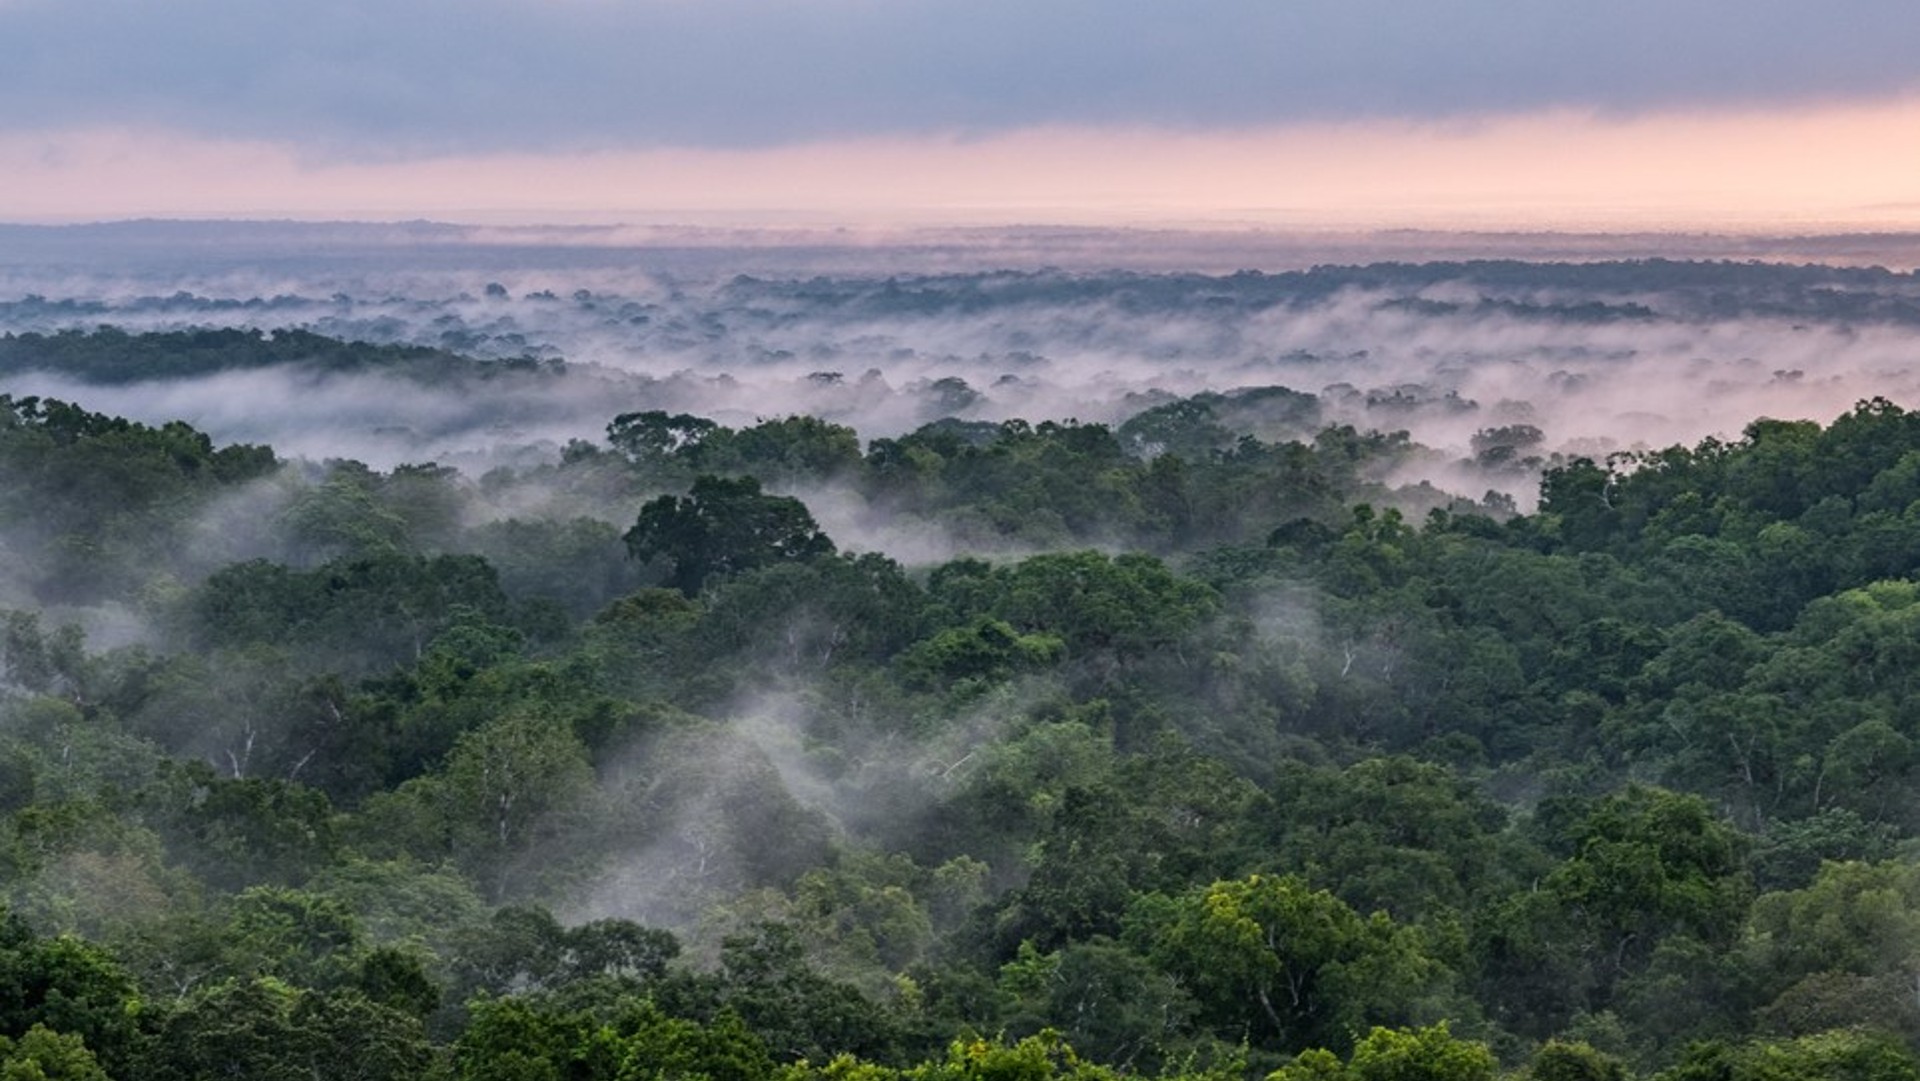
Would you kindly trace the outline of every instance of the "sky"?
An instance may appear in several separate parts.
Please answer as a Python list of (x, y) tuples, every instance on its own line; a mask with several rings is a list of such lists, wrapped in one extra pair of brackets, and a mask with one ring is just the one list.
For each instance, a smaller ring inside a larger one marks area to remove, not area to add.
[(0, 0), (0, 220), (49, 222), (141, 217), (429, 218), (491, 222), (654, 221), (877, 223), (1028, 222), (1801, 230), (1920, 228), (1920, 7), (1909, 0), (1619, 0), (1606, 4), (1545, 0), (526, 0), (337, 0), (286, 5), (234, 0)]

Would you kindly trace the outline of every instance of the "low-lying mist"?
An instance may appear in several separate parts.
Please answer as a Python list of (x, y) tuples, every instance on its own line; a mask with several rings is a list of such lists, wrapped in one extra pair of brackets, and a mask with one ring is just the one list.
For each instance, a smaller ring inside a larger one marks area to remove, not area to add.
[[(286, 228), (156, 223), (115, 230), (29, 230), (0, 267), (0, 393), (58, 399), (154, 425), (182, 419), (221, 443), (269, 445), (285, 465), (207, 501), (167, 545), (128, 543), (118, 558), (155, 574), (142, 597), (254, 558), (307, 567), (365, 550), (413, 504), (438, 510), (428, 550), (485, 554), (513, 594), (558, 597), (578, 617), (645, 579), (617, 541), (642, 503), (678, 482), (592, 467), (613, 416), (656, 409), (742, 427), (801, 414), (850, 427), (868, 444), (938, 421), (977, 441), (1003, 420), (1104, 422), (1136, 457), (1220, 453), (1240, 437), (1308, 441), (1329, 425), (1408, 435), (1380, 484), (1429, 486), (1388, 500), (1412, 512), (1490, 491), (1526, 510), (1548, 464), (1738, 434), (1755, 417), (1829, 419), (1863, 398), (1920, 399), (1920, 285), (1911, 274), (1844, 266), (1662, 261), (1381, 263), (1315, 267), (1275, 238), (1099, 233), (1046, 249), (1033, 234), (973, 235), (914, 246), (864, 238), (696, 237), (590, 231), (508, 238), (437, 226)], [(934, 515), (831, 475), (767, 477), (772, 488), (799, 496), (838, 545), (926, 567), (967, 553), (1016, 558), (1064, 541), (1121, 551), (1139, 535)], [(66, 613), (108, 647), (153, 638), (128, 597), (86, 596), (90, 563), (9, 528), (0, 537), (16, 557), (0, 577), (0, 604)], [(1570, 241), (1427, 237), (1347, 239), (1343, 254), (1632, 254), (1633, 239)], [(565, 545), (603, 569), (580, 581), (548, 583), (527, 553)], [(1279, 268), (1203, 274), (1154, 266), (1223, 265), (1244, 256)], [(427, 461), (450, 470), (379, 481), (342, 463), (384, 471)], [(1028, 264), (1048, 250), (1076, 269), (992, 270), (994, 259)], [(1840, 240), (1805, 239), (1801, 250), (1858, 261)], [(1175, 424), (1203, 400), (1211, 412), (1199, 428)], [(388, 509), (355, 518), (367, 499)]]
[(357, 459), (380, 468), (429, 459), (471, 472), (554, 459), (570, 439), (596, 440), (613, 414), (650, 409), (690, 413), (734, 425), (802, 413), (855, 427), (864, 440), (901, 434), (936, 419), (1116, 422), (1179, 396), (1278, 385), (1320, 397), (1324, 422), (1407, 433), (1434, 452), (1411, 475), (1475, 493), (1493, 486), (1527, 504), (1537, 473), (1523, 469), (1487, 476), (1448, 465), (1475, 457), (1477, 432), (1530, 425), (1522, 458), (1585, 455), (1735, 436), (1753, 417), (1825, 418), (1868, 396), (1913, 399), (1920, 289), (1910, 275), (1836, 268), (1642, 261), (1586, 264), (1451, 263), (1223, 275), (1051, 270), (917, 274), (844, 272), (845, 251), (819, 255), (822, 275), (805, 270), (805, 252), (782, 250), (791, 267), (777, 277), (721, 273), (712, 252), (608, 248), (474, 248), (464, 267), (458, 245), (439, 245), (410, 269), (403, 248), (385, 261), (282, 257), (247, 274), (237, 263), (181, 289), (180, 267), (143, 265), (116, 278), (14, 268), (5, 278), (18, 294), (0, 298), (0, 332), (54, 336), (109, 324), (127, 331), (301, 330), (346, 341), (419, 346), (521, 368), (473, 380), (315, 367), (293, 361), (245, 370), (75, 372), (16, 354), (0, 367), (0, 391), (64, 398), (152, 423), (184, 418), (220, 440), (269, 443), (290, 456)]

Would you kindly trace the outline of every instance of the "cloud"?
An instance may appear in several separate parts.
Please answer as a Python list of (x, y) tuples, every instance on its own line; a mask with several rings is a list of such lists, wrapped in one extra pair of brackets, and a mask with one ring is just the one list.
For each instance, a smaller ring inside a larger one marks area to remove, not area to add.
[(1152, 0), (912, 0), (633, 0), (629, 2), (490, 0), (264, 5), (233, 0), (14, 0), (0, 5), (0, 93), (14, 131), (96, 126), (163, 127), (214, 139), (293, 141), (320, 158), (377, 160), (428, 155), (693, 147), (732, 148), (956, 132), (969, 136), (1049, 126), (1208, 130), (1387, 118), (1436, 119), (1566, 108), (1624, 115), (1656, 110), (1765, 106), (1895, 95), (1920, 85), (1911, 57), (1920, 40), (1920, 11), (1902, 0), (1858, 0), (1829, 6), (1701, 0), (1679, 5), (1633, 0), (1607, 5), (1514, 4), (1505, 0), (1443, 0), (1412, 6), (1377, 0), (1203, 0), (1175, 5)]
[(179, 132), (107, 128), (0, 136), (0, 172), (8, 184), (0, 212), (18, 221), (149, 216), (433, 218), (501, 222), (807, 221), (815, 224), (1180, 222), (1204, 219), (1279, 225), (1470, 227), (1823, 229), (1911, 227), (1920, 203), (1920, 94), (1908, 100), (1738, 112), (1676, 112), (1627, 117), (1555, 110), (1454, 123), (1385, 120), (1195, 133), (1159, 129), (1033, 128), (980, 137), (868, 138), (755, 149), (664, 149), (563, 154), (502, 153), (384, 162), (317, 162), (272, 141), (210, 140)]

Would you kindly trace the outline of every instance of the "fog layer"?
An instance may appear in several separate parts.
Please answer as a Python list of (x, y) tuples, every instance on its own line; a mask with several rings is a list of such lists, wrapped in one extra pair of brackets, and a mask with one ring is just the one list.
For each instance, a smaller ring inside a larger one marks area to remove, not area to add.
[[(303, 330), (342, 340), (430, 347), (485, 362), (528, 357), (542, 363), (476, 381), (386, 367), (328, 370), (282, 348), (271, 365), (237, 370), (219, 361), (84, 372), (61, 367), (54, 350), (14, 348), (0, 363), (0, 391), (61, 397), (148, 422), (184, 418), (220, 440), (267, 442), (295, 456), (356, 458), (377, 466), (432, 459), (473, 468), (553, 459), (569, 439), (597, 440), (613, 414), (651, 409), (691, 413), (734, 425), (802, 412), (854, 427), (864, 439), (897, 435), (937, 419), (1120, 422), (1150, 406), (1204, 391), (1280, 385), (1321, 398), (1327, 421), (1409, 434), (1447, 458), (1472, 458), (1476, 432), (1520, 423), (1540, 430), (1528, 453), (1585, 455), (1734, 435), (1753, 417), (1827, 418), (1866, 396), (1913, 399), (1920, 286), (1909, 274), (1863, 269), (1631, 259), (1589, 263), (1460, 262), (1204, 274), (1081, 270), (898, 272), (895, 266), (981, 263), (994, 257), (991, 242), (921, 248), (786, 242), (735, 248), (620, 242), (635, 235), (578, 229), (551, 245), (472, 246), (472, 233), (443, 226), (254, 228), (151, 225), (156, 234), (26, 230), (41, 252), (0, 271), (0, 333), (54, 335), (109, 324), (128, 330)], [(1213, 238), (1173, 237), (1161, 257), (1175, 264), (1299, 266), (1303, 253), (1264, 237)], [(1547, 239), (1545, 251), (1632, 249), (1632, 238)], [(167, 260), (159, 236), (203, 238), (213, 256)], [(1121, 233), (1060, 249), (1120, 261)], [(1372, 239), (1390, 254), (1461, 241)], [(1017, 232), (996, 238), (1015, 266), (1032, 255)], [(1136, 236), (1127, 261), (1153, 263), (1154, 238)], [(1802, 239), (1802, 250), (1845, 248), (1839, 239)], [(1531, 476), (1496, 485), (1526, 500)], [(1517, 241), (1484, 237), (1481, 250), (1510, 251)], [(1695, 241), (1722, 254), (1741, 241)]]

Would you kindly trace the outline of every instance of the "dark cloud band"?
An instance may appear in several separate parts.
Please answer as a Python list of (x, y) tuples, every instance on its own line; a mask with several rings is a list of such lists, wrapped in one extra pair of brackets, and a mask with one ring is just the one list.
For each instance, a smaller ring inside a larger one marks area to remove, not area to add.
[(1315, 120), (1448, 117), (1568, 106), (1612, 112), (1814, 101), (1894, 94), (1920, 86), (1911, 58), (1920, 44), (1920, 10), (1901, 0), (1857, 0), (1818, 7), (1779, 0), (1589, 5), (1452, 0), (1410, 5), (1374, 0), (1058, 0), (1040, 5), (1020, 0), (633, 0), (503, 0), (265, 5), (236, 1), (0, 0), (0, 96), (13, 129), (152, 124), (206, 135), (299, 140), (326, 154), (386, 157), (455, 151), (764, 145), (849, 136), (987, 132), (1049, 124), (1215, 129)]

